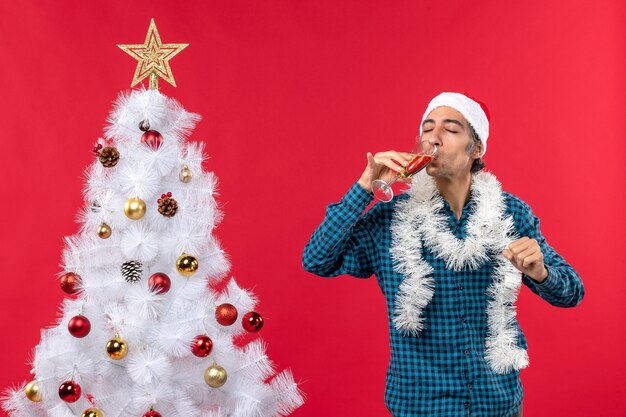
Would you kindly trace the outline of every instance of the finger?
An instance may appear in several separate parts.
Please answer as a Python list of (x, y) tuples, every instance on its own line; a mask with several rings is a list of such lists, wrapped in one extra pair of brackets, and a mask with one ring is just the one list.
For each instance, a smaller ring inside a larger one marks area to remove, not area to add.
[(511, 261), (513, 259), (513, 255), (509, 249), (504, 249), (504, 252), (503, 250), (502, 254), (507, 260)]
[(394, 157), (397, 161), (401, 161), (401, 166), (405, 166), (413, 159), (415, 155), (405, 152), (396, 152), (398, 153)]
[(529, 247), (524, 250), (516, 254), (514, 254), (517, 264), (523, 266), (527, 257), (529, 257), (537, 252), (536, 248), (532, 247)]
[(399, 168), (397, 164), (392, 165), (394, 166), (389, 167), (387, 161), (384, 157), (378, 156), (382, 153), (377, 153), (376, 155), (372, 155), (369, 151), (367, 154), (368, 164), (368, 168), (375, 172), (380, 172), (380, 170), (386, 168), (384, 167), (391, 168), (395, 173)]
[(522, 265), (524, 268), (528, 268), (532, 266), (534, 264), (541, 262), (543, 262), (543, 254), (540, 252), (536, 252), (531, 255), (524, 258)]
[(523, 237), (521, 238), (513, 241), (509, 244), (509, 248), (514, 248), (525, 245), (531, 239), (528, 237)]
[(539, 246), (538, 246), (537, 242), (531, 239), (524, 242), (522, 242), (510, 249), (513, 254), (514, 255), (518, 255), (523, 252), (527, 251), (528, 249), (533, 248), (537, 250), (539, 250)]
[(390, 151), (380, 152), (375, 155), (376, 158), (386, 158), (394, 160), (399, 164), (405, 166), (410, 162), (413, 157), (410, 153), (404, 152), (396, 152), (398, 151)]
[(383, 165), (392, 170), (395, 172), (401, 172), (402, 168), (400, 165), (391, 159), (383, 157), (376, 157), (375, 155), (374, 159), (376, 164), (381, 165)]
[(391, 150), (393, 151), (388, 151), (378, 152), (375, 154), (374, 155), (375, 158), (387, 158), (391, 157), (391, 155), (396, 153), (398, 152)]
[(518, 247), (526, 244), (526, 243), (531, 239), (527, 237), (523, 237), (519, 239), (514, 241), (509, 244), (508, 248), (513, 251)]

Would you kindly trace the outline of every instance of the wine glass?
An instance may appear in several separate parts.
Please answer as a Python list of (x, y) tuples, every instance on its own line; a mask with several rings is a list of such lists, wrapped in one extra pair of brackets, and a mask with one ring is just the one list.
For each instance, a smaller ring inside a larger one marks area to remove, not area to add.
[(438, 150), (437, 146), (426, 140), (419, 141), (419, 139), (409, 153), (412, 155), (411, 161), (393, 178), (389, 182), (379, 179), (372, 181), (372, 190), (375, 197), (379, 200), (385, 202), (390, 202), (394, 195), (393, 188), (390, 186), (400, 178), (408, 179), (420, 171), (434, 159)]

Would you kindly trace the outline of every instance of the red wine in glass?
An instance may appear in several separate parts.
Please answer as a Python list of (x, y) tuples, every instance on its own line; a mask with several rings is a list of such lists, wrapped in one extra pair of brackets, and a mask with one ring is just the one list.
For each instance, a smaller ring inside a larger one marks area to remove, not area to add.
[(394, 193), (391, 185), (399, 178), (403, 178), (408, 179), (420, 171), (434, 159), (437, 153), (437, 146), (427, 143), (418, 143), (419, 150), (407, 165), (402, 170), (400, 173), (388, 182), (381, 179), (379, 179), (372, 181), (372, 191), (376, 198), (384, 202), (389, 202), (393, 197)]
[(402, 178), (409, 178), (420, 171), (430, 162), (434, 159), (434, 155), (422, 154), (417, 154), (413, 158), (399, 174)]

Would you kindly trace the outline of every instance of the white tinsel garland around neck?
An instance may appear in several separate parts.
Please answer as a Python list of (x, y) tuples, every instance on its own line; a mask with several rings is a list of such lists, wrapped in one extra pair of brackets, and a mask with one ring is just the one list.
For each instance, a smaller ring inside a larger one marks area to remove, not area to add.
[(396, 296), (393, 322), (397, 330), (407, 336), (417, 336), (425, 327), (423, 310), (432, 299), (435, 289), (434, 271), (431, 265), (422, 258), (423, 245), (428, 247), (435, 256), (444, 260), (448, 269), (459, 271), (467, 268), (476, 270), (489, 260), (494, 262), (493, 281), (487, 291), (490, 300), (487, 308), (488, 322), (488, 336), (486, 342), (486, 359), (495, 372), (504, 373), (526, 367), (528, 363), (527, 351), (517, 346), (518, 332), (514, 326), (515, 314), (514, 304), (521, 286), (521, 273), (500, 254), (515, 238), (513, 218), (505, 215), (505, 203), (500, 184), (493, 174), (485, 172), (475, 173), (472, 178), (471, 193), (476, 202), (475, 209), (468, 219), (466, 239), (458, 239), (449, 229), (447, 219), (443, 212), (444, 202), (432, 178), (423, 171), (413, 178), (412, 187), (407, 192), (410, 198), (397, 203), (391, 226), (392, 240), (390, 251), (396, 271), (405, 276)]

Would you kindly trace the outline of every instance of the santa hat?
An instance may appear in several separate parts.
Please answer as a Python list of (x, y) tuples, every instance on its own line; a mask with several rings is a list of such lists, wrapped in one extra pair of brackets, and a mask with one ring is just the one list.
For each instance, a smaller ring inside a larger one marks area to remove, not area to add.
[[(461, 93), (443, 92), (431, 100), (422, 118), (422, 123), (426, 120), (428, 115), (435, 109), (442, 106), (450, 107), (462, 114), (463, 116), (473, 128), (477, 134), (479, 139), (482, 143), (483, 147), (481, 157), (485, 154), (487, 147), (487, 141), (489, 134), (489, 113), (486, 105)], [(422, 132), (422, 128), (420, 125), (420, 135)]]

